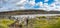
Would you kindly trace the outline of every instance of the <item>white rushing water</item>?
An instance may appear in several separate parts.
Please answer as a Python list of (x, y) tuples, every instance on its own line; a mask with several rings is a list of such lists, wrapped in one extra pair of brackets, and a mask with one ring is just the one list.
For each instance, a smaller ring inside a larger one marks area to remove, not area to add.
[(11, 17), (20, 17), (21, 18), (26, 17), (33, 18), (37, 16), (53, 16), (60, 15), (60, 14), (33, 14), (29, 15), (16, 15)]
[(25, 21), (26, 18), (31, 19), (36, 17), (37, 16), (53, 16), (60, 15), (60, 14), (33, 14), (29, 15), (16, 15), (11, 17), (15, 17), (16, 19), (19, 18), (17, 19), (21, 21), (18, 23), (22, 23), (20, 22)]

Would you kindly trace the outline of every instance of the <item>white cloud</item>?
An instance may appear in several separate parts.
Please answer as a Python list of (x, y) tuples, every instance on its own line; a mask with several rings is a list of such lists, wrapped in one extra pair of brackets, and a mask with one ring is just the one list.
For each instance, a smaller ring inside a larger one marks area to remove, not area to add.
[(21, 0), (15, 4), (19, 5), (22, 4), (27, 1), (25, 0)]
[(60, 11), (60, 6), (56, 4), (59, 4), (59, 2), (54, 2), (56, 3), (52, 3), (50, 6), (51, 10), (56, 11)]
[[(47, 2), (46, 4), (46, 2), (50, 1), (48, 0), (43, 1), (45, 2), (43, 5), (43, 2), (35, 3), (35, 0), (30, 0), (30, 2), (27, 0), (11, 0), (7, 1), (9, 0), (3, 0), (5, 1), (9, 4), (7, 5), (11, 4), (9, 8), (8, 6), (8, 8), (3, 6), (4, 7), (0, 8), (1, 10), (0, 11), (5, 10), (9, 10), (10, 7), (12, 11), (13, 10), (25, 9), (29, 9), (27, 8), (31, 9), (34, 8), (35, 5), (42, 7), (38, 9), (48, 10), (46, 11), (55, 10), (60, 10), (60, 5), (59, 7), (60, 3), (60, 0), (54, 0), (55, 2), (50, 5), (49, 6)], [(0, 5), (3, 5), (1, 3), (4, 3), (2, 2), (1, 2), (0, 1)], [(12, 8), (14, 4), (14, 6), (16, 7)], [(27, 4), (29, 5), (24, 5)], [(12, 4), (13, 4), (13, 5), (12, 6)]]
[(33, 1), (28, 2), (33, 6), (35, 5), (35, 2)]
[(56, 2), (59, 0), (54, 0)]
[(44, 3), (43, 5), (44, 7), (48, 7), (48, 3)]
[(50, 0), (46, 0), (43, 2), (48, 2)]
[[(60, 11), (60, 6), (56, 6), (56, 3), (55, 2), (50, 5), (47, 4), (49, 3), (43, 3), (45, 4), (40, 3), (41, 5), (40, 6), (44, 5), (43, 6), (43, 8), (39, 8), (47, 11), (53, 10), (51, 11)], [(58, 1), (57, 4), (59, 4)]]
[(56, 7), (55, 3), (53, 3), (49, 6), (53, 8), (54, 7)]
[(25, 9), (25, 7), (23, 6), (21, 7), (19, 8), (21, 9)]
[(4, 7), (2, 7), (1, 9), (0, 7), (0, 12), (5, 11), (9, 11), (8, 8)]
[(43, 4), (44, 3), (40, 2), (38, 3), (40, 7), (43, 7)]
[(43, 10), (49, 11), (48, 6), (49, 8), (48, 3), (44, 3), (43, 8)]
[(60, 10), (60, 6), (58, 7), (53, 3), (48, 7), (47, 7), (49, 10), (50, 12), (50, 10), (55, 11), (60, 11), (59, 8)]

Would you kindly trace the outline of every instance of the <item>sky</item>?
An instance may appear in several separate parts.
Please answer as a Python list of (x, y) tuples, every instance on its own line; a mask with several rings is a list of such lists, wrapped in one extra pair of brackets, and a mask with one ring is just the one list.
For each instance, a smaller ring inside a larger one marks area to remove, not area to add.
[(8, 11), (19, 10), (32, 9), (40, 10), (43, 9), (41, 10), (52, 11), (60, 11), (60, 0), (0, 0), (0, 12), (4, 11)]

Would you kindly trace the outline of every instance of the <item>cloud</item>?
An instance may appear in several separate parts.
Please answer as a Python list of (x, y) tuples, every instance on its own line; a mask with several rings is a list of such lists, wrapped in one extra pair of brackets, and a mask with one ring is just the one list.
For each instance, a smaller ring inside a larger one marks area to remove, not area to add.
[(35, 5), (35, 1), (31, 1), (29, 2), (33, 7)]
[(50, 0), (46, 0), (43, 2), (48, 2)]
[(21, 7), (19, 8), (21, 9), (25, 9), (25, 7), (23, 6)]
[(26, 3), (26, 0), (21, 0), (15, 4), (19, 5), (23, 3), (23, 5), (25, 1)]
[(59, 0), (53, 0), (57, 2)]
[(0, 8), (0, 12), (7, 11), (9, 11), (8, 8), (4, 7), (2, 8)]
[(58, 4), (60, 4), (57, 0), (57, 2), (55, 2), (50, 5), (51, 9), (51, 10), (56, 11), (60, 11), (60, 5)]
[(56, 3), (52, 3), (52, 4), (45, 8), (48, 8), (45, 10), (52, 11), (50, 10), (55, 11), (60, 11), (59, 8), (60, 10), (60, 6), (56, 6)]
[[(35, 3), (35, 0), (30, 0), (29, 2), (28, 0), (3, 0), (3, 2), (0, 2), (0, 11), (3, 11), (6, 10), (6, 11), (9, 11), (9, 10), (33, 9), (34, 8), (34, 9), (42, 9), (42, 10), (46, 10), (46, 11), (55, 10), (59, 11), (60, 10), (60, 0), (54, 0), (55, 1), (50, 4), (50, 3), (48, 3), (49, 0), (44, 0), (44, 2), (41, 1), (37, 3)], [(0, 1), (2, 1), (2, 0), (0, 0)], [(5, 3), (4, 3), (5, 2)]]
[(43, 5), (44, 7), (48, 7), (48, 3), (44, 3)]
[[(42, 7), (42, 8), (39, 8), (43, 10), (50, 11), (53, 10), (53, 11), (60, 11), (60, 4), (59, 4), (60, 2), (58, 0), (55, 0), (55, 2), (53, 2), (52, 4), (48, 5), (48, 3), (44, 3), (43, 5), (42, 3), (39, 3), (40, 4), (40, 7)], [(43, 7), (42, 6), (43, 6)]]
[(42, 2), (41, 2), (39, 2), (39, 6), (41, 6), (42, 8), (43, 4)]

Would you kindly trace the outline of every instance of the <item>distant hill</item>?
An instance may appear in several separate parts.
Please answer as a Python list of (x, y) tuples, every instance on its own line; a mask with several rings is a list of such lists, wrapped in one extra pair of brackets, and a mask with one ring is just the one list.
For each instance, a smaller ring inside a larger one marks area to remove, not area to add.
[(51, 11), (39, 10), (16, 10), (14, 11), (10, 11), (0, 12), (0, 15), (18, 15), (29, 14), (60, 14), (60, 11)]
[(49, 11), (49, 14), (60, 14), (60, 11)]

